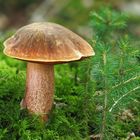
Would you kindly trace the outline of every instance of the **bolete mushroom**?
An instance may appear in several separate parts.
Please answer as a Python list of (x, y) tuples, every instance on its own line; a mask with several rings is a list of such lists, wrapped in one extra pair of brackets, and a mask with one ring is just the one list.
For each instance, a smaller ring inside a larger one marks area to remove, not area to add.
[(78, 60), (89, 57), (94, 55), (94, 52), (91, 46), (84, 40), (79, 36), (71, 31), (60, 25), (54, 23), (42, 22), (37, 23), (33, 23), (25, 26), (21, 28), (11, 37), (4, 42), (5, 47), (4, 52), (7, 56), (22, 60), (27, 61), (27, 70), (26, 89), (26, 93), (22, 103), (29, 111), (31, 113), (40, 115), (42, 119), (47, 121), (48, 117), (48, 114), (52, 107), (53, 102), (54, 86), (54, 64), (59, 64)]

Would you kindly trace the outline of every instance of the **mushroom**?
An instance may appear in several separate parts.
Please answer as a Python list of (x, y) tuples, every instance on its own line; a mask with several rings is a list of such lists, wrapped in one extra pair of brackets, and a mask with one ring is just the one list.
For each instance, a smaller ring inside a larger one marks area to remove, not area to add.
[(4, 54), (11, 57), (22, 60), (27, 61), (27, 68), (26, 89), (26, 93), (24, 98), (21, 103), (21, 107), (27, 108), (30, 113), (39, 115), (44, 121), (48, 121), (48, 115), (52, 107), (53, 102), (54, 86), (54, 65), (83, 59), (94, 55), (94, 52), (91, 46), (84, 40), (79, 36), (66, 28), (60, 25), (54, 23), (42, 22), (34, 23), (25, 26), (21, 28), (11, 37), (4, 42)]

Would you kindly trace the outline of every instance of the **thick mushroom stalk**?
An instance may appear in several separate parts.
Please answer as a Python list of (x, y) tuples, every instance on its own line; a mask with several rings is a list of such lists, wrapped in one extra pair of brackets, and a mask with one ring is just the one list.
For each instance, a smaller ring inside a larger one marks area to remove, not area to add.
[(32, 113), (35, 113), (42, 117), (43, 120), (47, 121), (48, 117), (48, 114), (52, 107), (53, 102), (54, 86), (54, 67), (53, 65), (49, 65), (37, 63), (34, 63), (28, 62), (27, 67), (27, 71), (26, 88), (26, 93), (24, 101), (25, 104), (27, 109)]

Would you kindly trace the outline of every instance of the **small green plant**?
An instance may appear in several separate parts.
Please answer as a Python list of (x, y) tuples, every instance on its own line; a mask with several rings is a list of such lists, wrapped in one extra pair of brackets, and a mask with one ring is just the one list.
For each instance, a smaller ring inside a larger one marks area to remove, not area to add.
[[(95, 12), (91, 12), (91, 25), (95, 33), (96, 37), (92, 42), (97, 44), (95, 44), (95, 49), (96, 55), (93, 59), (94, 63), (92, 67), (93, 80), (96, 81), (95, 101), (99, 110), (99, 116), (100, 114), (98, 126), (100, 126), (98, 132), (100, 135), (100, 139), (103, 140), (110, 139), (114, 139), (118, 137), (116, 133), (116, 128), (114, 127), (117, 122), (122, 120), (117, 117), (119, 117), (119, 113), (128, 108), (134, 111), (133, 108), (129, 107), (132, 103), (139, 107), (139, 98), (138, 93), (140, 90), (140, 70), (139, 72), (140, 67), (138, 63), (137, 58), (139, 51), (133, 44), (133, 40), (130, 39), (125, 29), (126, 25), (126, 21), (127, 17), (125, 15), (118, 12), (114, 11), (109, 8), (104, 8), (106, 9), (102, 9), (97, 13)], [(119, 137), (126, 136), (125, 132)], [(132, 131), (131, 129), (127, 129), (126, 131)], [(123, 126), (126, 123), (122, 122)], [(124, 36), (123, 34), (124, 31)]]

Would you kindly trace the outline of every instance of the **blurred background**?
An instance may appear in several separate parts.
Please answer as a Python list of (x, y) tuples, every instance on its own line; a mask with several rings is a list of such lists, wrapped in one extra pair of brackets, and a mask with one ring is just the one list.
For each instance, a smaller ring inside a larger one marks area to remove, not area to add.
[(0, 33), (2, 33), (7, 30), (15, 30), (15, 29), (27, 24), (34, 22), (40, 21), (44, 21), (55, 22), (61, 24), (82, 35), (87, 37), (91, 37), (92, 35), (91, 29), (88, 27), (89, 15), (91, 10), (96, 10), (106, 5), (111, 5), (114, 9), (125, 12), (131, 16), (131, 18), (129, 18), (129, 24), (130, 28), (128, 28), (131, 33), (139, 37), (140, 32), (140, 28), (139, 24), (140, 20), (140, 1), (138, 0), (116, 0), (118, 1), (110, 0), (19, 0), (0, 0)]

